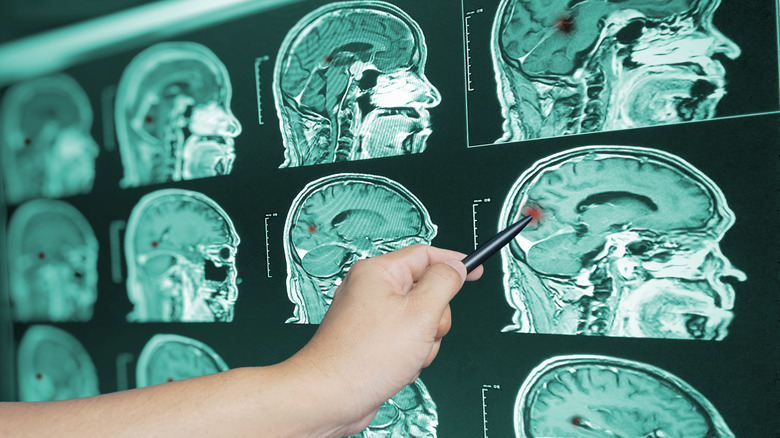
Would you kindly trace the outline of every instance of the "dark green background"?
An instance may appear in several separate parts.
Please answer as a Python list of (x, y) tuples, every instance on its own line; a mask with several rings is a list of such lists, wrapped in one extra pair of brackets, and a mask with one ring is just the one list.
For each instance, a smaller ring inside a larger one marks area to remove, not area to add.
[[(683, 124), (585, 135), (476, 148), (466, 148), (462, 9), (459, 1), (406, 1), (394, 2), (418, 22), (425, 33), (429, 56), (425, 74), (442, 95), (442, 103), (431, 111), (433, 131), (426, 151), (420, 155), (278, 170), (283, 160), (283, 148), (271, 92), (274, 57), (289, 27), (324, 2), (308, 2), (181, 36), (173, 40), (200, 42), (215, 52), (229, 70), (233, 86), (232, 110), (244, 127), (235, 144), (237, 157), (232, 175), (130, 189), (117, 186), (123, 172), (117, 148), (101, 150), (93, 193), (66, 199), (88, 218), (99, 241), (99, 295), (93, 320), (87, 323), (55, 324), (79, 338), (97, 366), (101, 392), (117, 391), (117, 372), (124, 373), (133, 387), (135, 361), (125, 370), (117, 370), (117, 356), (126, 352), (136, 359), (145, 343), (156, 333), (172, 333), (192, 337), (209, 345), (232, 367), (271, 364), (286, 358), (307, 342), (317, 327), (283, 324), (294, 308), (286, 296), (286, 270), (281, 236), (285, 217), (293, 199), (308, 182), (331, 173), (353, 172), (383, 175), (401, 183), (423, 201), (439, 231), (433, 244), (466, 252), (472, 250), (472, 204), (475, 199), (492, 199), (476, 208), (481, 242), (495, 233), (502, 201), (518, 176), (534, 162), (556, 152), (583, 145), (631, 145), (655, 148), (678, 155), (706, 174), (721, 188), (738, 220), (722, 241), (722, 251), (749, 279), (736, 285), (735, 317), (725, 341), (717, 342), (511, 334), (500, 332), (514, 313), (504, 299), (500, 259), (488, 260), (483, 280), (467, 285), (452, 303), (453, 326), (435, 363), (420, 376), (438, 405), (440, 437), (483, 437), (482, 385), (500, 385), (488, 393), (489, 437), (512, 437), (512, 411), (517, 390), (532, 368), (551, 356), (569, 354), (604, 354), (644, 362), (673, 373), (693, 386), (712, 402), (738, 437), (776, 436), (778, 340), (778, 161), (778, 90), (775, 12), (770, 2), (725, 2), (716, 15), (716, 26), (743, 49), (742, 56), (728, 66), (728, 96), (722, 101), (725, 115), (768, 113)], [(110, 222), (127, 219), (132, 208), (144, 194), (167, 186), (199, 191), (217, 201), (233, 219), (242, 242), (238, 248), (237, 267), (241, 281), (234, 322), (223, 324), (185, 323), (131, 324), (124, 321), (131, 308), (123, 284), (111, 281)], [(104, 94), (115, 87), (127, 63), (145, 47), (79, 65), (66, 71), (86, 89), (95, 111), (94, 138), (105, 146), (104, 118)], [(3, 344), (2, 400), (14, 399), (13, 345)], [(264, 125), (257, 124), (254, 58), (270, 56), (261, 68)], [(263, 218), (271, 212), (279, 215), (269, 220), (271, 278), (267, 278)], [(17, 343), (28, 325), (3, 323)]]

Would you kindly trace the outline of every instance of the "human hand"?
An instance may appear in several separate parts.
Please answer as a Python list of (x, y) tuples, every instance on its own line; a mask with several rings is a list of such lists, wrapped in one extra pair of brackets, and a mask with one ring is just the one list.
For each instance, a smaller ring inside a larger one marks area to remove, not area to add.
[(338, 382), (329, 390), (337, 392), (332, 400), (343, 400), (340, 421), (347, 426), (340, 433), (351, 435), (366, 428), (381, 405), (408, 384), (415, 380), (423, 368), (431, 364), (439, 349), (442, 337), (449, 331), (451, 323), (449, 302), (460, 289), (465, 280), (475, 280), (481, 276), (481, 267), (467, 276), (465, 268), (460, 261), (464, 254), (425, 245), (415, 245), (397, 251), (358, 262), (349, 270), (315, 336), (303, 349), (289, 360), (307, 369), (315, 370), (324, 381)]

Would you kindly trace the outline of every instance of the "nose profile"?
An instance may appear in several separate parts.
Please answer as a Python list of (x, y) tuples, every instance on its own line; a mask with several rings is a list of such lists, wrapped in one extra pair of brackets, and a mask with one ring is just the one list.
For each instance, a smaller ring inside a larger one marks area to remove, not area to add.
[(721, 53), (730, 59), (735, 59), (741, 55), (741, 48), (733, 41), (718, 31), (714, 29), (712, 30), (713, 44), (713, 53)]
[(223, 130), (223, 135), (234, 138), (241, 134), (242, 130), (241, 124), (235, 117), (232, 113), (226, 112), (226, 122), (225, 126)]

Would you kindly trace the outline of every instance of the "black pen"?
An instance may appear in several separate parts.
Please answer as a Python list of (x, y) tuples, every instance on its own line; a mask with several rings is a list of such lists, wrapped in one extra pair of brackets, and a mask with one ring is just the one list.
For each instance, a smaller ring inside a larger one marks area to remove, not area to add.
[(512, 241), (520, 232), (524, 228), (532, 221), (533, 217), (529, 215), (524, 217), (517, 222), (513, 224), (501, 231), (484, 244), (463, 259), (462, 261), (466, 267), (467, 272), (471, 272), (506, 245)]

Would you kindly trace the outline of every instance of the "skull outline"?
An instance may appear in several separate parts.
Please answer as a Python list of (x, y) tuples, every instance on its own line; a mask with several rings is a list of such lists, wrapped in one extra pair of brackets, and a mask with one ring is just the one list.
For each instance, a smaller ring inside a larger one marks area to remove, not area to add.
[(97, 266), (98, 242), (88, 220), (74, 207), (62, 200), (37, 199), (22, 204), (14, 213), (9, 222), (8, 235), (8, 253), (18, 255), (9, 259), (10, 298), (13, 305), (13, 318), (17, 321), (89, 321), (93, 315), (93, 308), (98, 296), (97, 284), (98, 278)]
[[(162, 383), (207, 375), (228, 370), (229, 368), (222, 358), (211, 347), (200, 341), (184, 336), (172, 334), (156, 334), (146, 343), (139, 356), (136, 366), (136, 386), (140, 388)], [(168, 357), (161, 362), (169, 368), (168, 372), (162, 372), (168, 377), (160, 378), (159, 371), (153, 364), (159, 365), (160, 361), (155, 361), (155, 356), (161, 354)], [(202, 367), (199, 371), (191, 368), (194, 362), (198, 362)]]
[(37, 197), (58, 198), (91, 192), (95, 175), (95, 161), (100, 149), (91, 135), (93, 113), (90, 102), (85, 92), (73, 78), (63, 73), (20, 82), (9, 88), (0, 104), (0, 123), (2, 127), (2, 143), (0, 147), (4, 164), (3, 171), (6, 183), (6, 198), (11, 205)]
[[(668, 4), (669, 10), (659, 10), (636, 2), (627, 4), (618, 9), (593, 2), (578, 3), (568, 10), (561, 2), (544, 7), (529, 0), (502, 0), (493, 22), (491, 46), (498, 96), (504, 120), (502, 137), (496, 142), (503, 142), (713, 118), (717, 104), (725, 93), (724, 67), (716, 57), (735, 59), (740, 55), (740, 48), (715, 28), (712, 21), (720, 0), (696, 0), (687, 9), (680, 4)], [(539, 60), (537, 68), (531, 67), (534, 57)], [(555, 70), (545, 72), (544, 64)]]
[[(345, 173), (326, 176), (308, 183), (292, 202), (285, 223), (283, 244), (287, 263), (287, 296), (295, 306), (294, 314), (286, 323), (315, 324), (320, 322), (330, 304), (336, 289), (351, 266), (359, 260), (418, 243), (430, 244), (437, 231), (427, 210), (419, 199), (399, 183), (383, 176), (354, 173)], [(316, 211), (317, 205), (325, 205), (321, 200), (333, 196), (336, 191), (342, 191), (338, 208), (327, 208)], [(395, 203), (397, 210), (376, 209), (376, 201), (379, 193)], [(315, 250), (324, 247), (330, 248), (316, 262), (304, 263), (304, 259)], [(348, 222), (352, 213), (360, 217), (354, 221), (356, 232), (339, 230), (339, 224)], [(400, 208), (406, 209), (405, 213), (414, 215), (417, 223), (405, 229), (401, 223), (404, 213)], [(319, 267), (326, 263), (328, 269), (312, 275), (312, 266)], [(393, 235), (389, 238), (367, 234), (379, 232)], [(371, 220), (376, 221), (372, 230), (366, 228)], [(394, 235), (394, 233), (411, 232), (415, 226), (414, 234)], [(322, 218), (310, 223), (319, 214)], [(355, 196), (356, 191), (360, 194), (369, 196)]]
[[(424, 35), (418, 24), (406, 13), (394, 5), (381, 1), (342, 1), (323, 6), (307, 14), (287, 34), (278, 53), (274, 73), (273, 92), (285, 149), (285, 159), (280, 168), (419, 153), (426, 149), (426, 141), (431, 132), (428, 108), (438, 105), (441, 100), (438, 90), (432, 86), (424, 74), (427, 52)], [(387, 44), (380, 41), (393, 26), (398, 34), (411, 41), (398, 41)], [(405, 65), (391, 65), (393, 52), (406, 49), (412, 53), (396, 56), (409, 58)], [(320, 35), (336, 33), (342, 37), (331, 44), (323, 44)], [(366, 23), (381, 22), (377, 29), (372, 29)], [(377, 51), (369, 55), (365, 53), (370, 47)], [(367, 26), (362, 32), (352, 27)]]
[[(235, 258), (240, 239), (229, 216), (216, 202), (202, 193), (179, 189), (162, 189), (145, 195), (132, 210), (125, 234), (125, 258), (128, 270), (127, 287), (128, 297), (135, 308), (128, 316), (129, 321), (146, 322), (150, 321), (231, 322), (238, 294)], [(158, 216), (158, 224), (154, 223), (154, 215)], [(216, 271), (210, 279), (211, 268)], [(175, 211), (173, 206), (183, 207)]]
[(133, 58), (123, 73), (118, 86), (115, 104), (115, 122), (124, 172), (121, 187), (133, 187), (171, 181), (185, 180), (230, 174), (235, 159), (234, 140), (242, 131), (241, 125), (231, 111), (232, 86), (226, 67), (214, 53), (203, 45), (192, 42), (164, 42), (148, 47)]
[(719, 243), (735, 219), (722, 193), (712, 180), (681, 158), (655, 149), (624, 146), (586, 146), (558, 153), (538, 161), (515, 181), (502, 209), (499, 227), (503, 228), (527, 213), (528, 207), (540, 207), (545, 213), (502, 251), (505, 297), (514, 310), (513, 323), (503, 331), (669, 338), (723, 339), (733, 315), (734, 291), (723, 279), (730, 277), (744, 282), (745, 274), (732, 266), (720, 250)]

